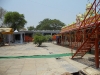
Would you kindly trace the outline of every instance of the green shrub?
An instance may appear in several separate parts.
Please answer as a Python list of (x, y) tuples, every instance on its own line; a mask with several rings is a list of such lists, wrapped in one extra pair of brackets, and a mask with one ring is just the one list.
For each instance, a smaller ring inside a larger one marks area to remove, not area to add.
[(51, 35), (47, 35), (45, 36), (47, 41), (52, 41), (52, 36)]
[(35, 34), (33, 42), (35, 43), (33, 44), (37, 44), (39, 47), (43, 42), (47, 41), (46, 37), (39, 33), (38, 33), (36, 34)]

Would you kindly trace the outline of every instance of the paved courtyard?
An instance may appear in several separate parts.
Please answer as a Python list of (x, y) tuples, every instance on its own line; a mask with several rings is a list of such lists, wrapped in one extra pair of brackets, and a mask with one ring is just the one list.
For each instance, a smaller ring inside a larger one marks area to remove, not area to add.
[[(60, 75), (66, 72), (70, 72), (71, 73), (76, 72), (80, 70), (84, 70), (85, 69), (86, 71), (91, 73), (91, 75), (100, 75), (99, 69), (94, 69), (90, 67), (89, 67), (86, 65), (70, 59), (72, 57), (70, 56), (63, 56), (65, 57), (61, 57), (61, 59), (51, 58), (11, 58), (7, 59), (7, 58), (2, 59), (0, 58), (0, 75)], [(43, 43), (42, 47), (37, 47), (32, 43), (28, 43), (24, 44), (14, 44), (10, 46), (4, 46), (0, 47), (0, 57), (2, 56), (25, 56), (42, 55), (47, 55), (56, 54), (71, 53), (71, 50), (68, 48), (56, 45), (52, 43)], [(84, 57), (88, 58), (86, 57), (93, 56), (88, 54)]]

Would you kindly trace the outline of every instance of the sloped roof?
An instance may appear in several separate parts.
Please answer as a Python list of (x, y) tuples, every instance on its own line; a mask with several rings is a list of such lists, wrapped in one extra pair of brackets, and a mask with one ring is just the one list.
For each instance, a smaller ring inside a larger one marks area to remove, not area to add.
[(0, 28), (0, 32), (3, 34), (13, 34), (13, 29), (11, 28)]

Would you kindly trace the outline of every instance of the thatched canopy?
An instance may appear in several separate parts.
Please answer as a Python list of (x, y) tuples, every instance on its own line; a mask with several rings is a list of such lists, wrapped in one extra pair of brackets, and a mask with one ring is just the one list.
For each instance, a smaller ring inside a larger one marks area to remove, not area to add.
[(13, 34), (13, 29), (11, 28), (0, 28), (0, 33), (5, 34)]

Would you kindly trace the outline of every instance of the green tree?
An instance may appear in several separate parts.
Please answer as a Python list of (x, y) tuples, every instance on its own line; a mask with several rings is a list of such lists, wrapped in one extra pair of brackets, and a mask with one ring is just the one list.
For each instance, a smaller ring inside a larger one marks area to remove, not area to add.
[(50, 35), (45, 35), (47, 41), (52, 41), (52, 36)]
[(35, 43), (33, 44), (37, 44), (39, 47), (43, 42), (47, 41), (46, 37), (39, 33), (35, 34), (36, 35), (32, 38), (34, 38), (33, 42)]
[(47, 19), (49, 18), (45, 19), (44, 20), (39, 22), (39, 26), (38, 24), (36, 28), (38, 30), (60, 30), (64, 25), (65, 27), (65, 24), (59, 20), (55, 19), (51, 20), (53, 19)]
[(35, 29), (34, 26), (31, 26), (27, 27), (28, 30), (31, 31)]
[(7, 12), (5, 15), (4, 22), (8, 28), (9, 27), (10, 27), (14, 29), (14, 30), (18, 30), (19, 31), (22, 27), (23, 29), (24, 25), (28, 22), (23, 18), (25, 18), (23, 14), (19, 14), (18, 12)]

